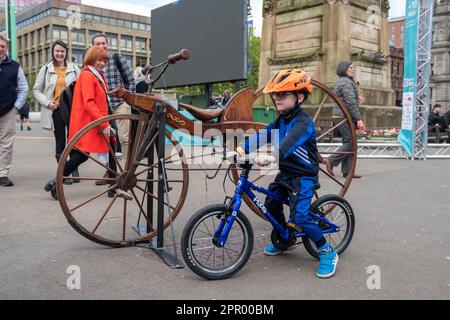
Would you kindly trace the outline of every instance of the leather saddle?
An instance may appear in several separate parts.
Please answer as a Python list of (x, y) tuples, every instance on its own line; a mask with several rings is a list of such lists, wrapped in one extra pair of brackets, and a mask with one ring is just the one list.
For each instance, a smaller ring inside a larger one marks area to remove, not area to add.
[(194, 107), (194, 106), (182, 103), (177, 104), (189, 112), (196, 118), (202, 121), (206, 122), (221, 117), (224, 111), (224, 109), (205, 109)]

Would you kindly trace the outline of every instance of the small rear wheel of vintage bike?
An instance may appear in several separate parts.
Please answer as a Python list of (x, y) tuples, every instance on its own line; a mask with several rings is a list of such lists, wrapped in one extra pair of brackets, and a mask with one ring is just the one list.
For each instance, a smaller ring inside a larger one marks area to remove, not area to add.
[(209, 280), (218, 280), (225, 279), (235, 274), (246, 264), (250, 257), (252, 252), (254, 241), (253, 231), (250, 223), (247, 217), (240, 211), (239, 211), (229, 234), (226, 244), (222, 247), (217, 245), (213, 242), (214, 234), (222, 219), (226, 219), (229, 214), (227, 205), (223, 204), (215, 204), (203, 208), (193, 215), (187, 223), (183, 231), (181, 241), (181, 248), (183, 257), (187, 265), (193, 272), (202, 277)]
[[(141, 115), (128, 114), (108, 116), (97, 120), (82, 128), (69, 143), (61, 157), (58, 168), (56, 182), (58, 196), (61, 208), (69, 223), (75, 230), (86, 238), (97, 243), (113, 247), (131, 246), (144, 242), (157, 235), (156, 218), (156, 208), (154, 212), (155, 220), (148, 208), (155, 207), (158, 200), (158, 183), (163, 172), (159, 172), (159, 159), (164, 159), (164, 171), (167, 183), (166, 188), (166, 195), (170, 200), (164, 199), (165, 210), (169, 212), (171, 217), (165, 212), (164, 228), (168, 227), (171, 221), (177, 217), (185, 201), (189, 182), (187, 162), (182, 149), (177, 140), (166, 130), (166, 154), (158, 157), (157, 148), (159, 133), (159, 129), (156, 125), (153, 134), (149, 133), (149, 144), (143, 146), (144, 133), (147, 127), (151, 125), (147, 119)], [(102, 124), (121, 121), (121, 125), (137, 132), (137, 134), (131, 135), (127, 153), (122, 155), (123, 161), (119, 159), (109, 138), (102, 134), (103, 138), (109, 149), (116, 167), (115, 171), (104, 162), (107, 156), (84, 152), (78, 149), (77, 143), (95, 130), (100, 133)], [(88, 159), (79, 166), (80, 177), (74, 178), (81, 183), (69, 185), (64, 184), (64, 180), (73, 177), (64, 177), (64, 166), (75, 151), (84, 155)], [(139, 149), (144, 147), (146, 156), (139, 160), (135, 157)]]
[[(340, 230), (337, 232), (324, 234), (326, 240), (336, 251), (339, 254), (343, 253), (349, 245), (353, 236), (355, 228), (355, 219), (352, 207), (350, 205), (346, 200), (339, 196), (335, 195), (326, 195), (321, 197), (312, 203), (311, 208), (315, 214), (325, 217), (330, 222), (338, 226)], [(308, 253), (318, 259), (318, 254), (317, 249), (313, 241), (312, 241), (307, 237), (303, 237), (303, 243)], [(329, 228), (325, 223), (318, 223), (322, 230), (325, 230)]]

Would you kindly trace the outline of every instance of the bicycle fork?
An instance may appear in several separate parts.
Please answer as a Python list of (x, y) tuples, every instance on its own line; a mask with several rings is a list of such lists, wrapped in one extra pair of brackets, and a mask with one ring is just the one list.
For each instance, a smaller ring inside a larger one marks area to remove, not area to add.
[(241, 178), (239, 179), (235, 193), (228, 206), (226, 215), (222, 217), (221, 221), (218, 226), (214, 234), (213, 240), (213, 244), (219, 247), (225, 246), (227, 240), (231, 229), (233, 225), (242, 203), (242, 195), (244, 191), (243, 185), (245, 179)]

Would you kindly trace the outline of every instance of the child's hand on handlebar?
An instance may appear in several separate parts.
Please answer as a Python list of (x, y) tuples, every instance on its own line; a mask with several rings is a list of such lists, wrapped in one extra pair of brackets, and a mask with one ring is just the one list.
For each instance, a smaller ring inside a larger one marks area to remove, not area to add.
[(276, 158), (274, 156), (268, 155), (258, 155), (255, 159), (255, 163), (260, 166), (267, 166), (271, 164), (276, 162)]

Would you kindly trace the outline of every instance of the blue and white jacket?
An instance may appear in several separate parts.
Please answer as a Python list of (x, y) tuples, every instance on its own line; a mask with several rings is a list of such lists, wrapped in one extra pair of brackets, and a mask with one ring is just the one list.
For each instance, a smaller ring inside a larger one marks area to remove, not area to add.
[(319, 171), (319, 166), (317, 158), (318, 153), (316, 141), (316, 134), (314, 124), (312, 119), (309, 115), (305, 113), (301, 106), (298, 106), (286, 114), (281, 115), (272, 123), (252, 136), (245, 140), (242, 146), (246, 154), (251, 153), (270, 142), (275, 148), (274, 154), (278, 161), (281, 172), (290, 177), (303, 176), (317, 176)]

